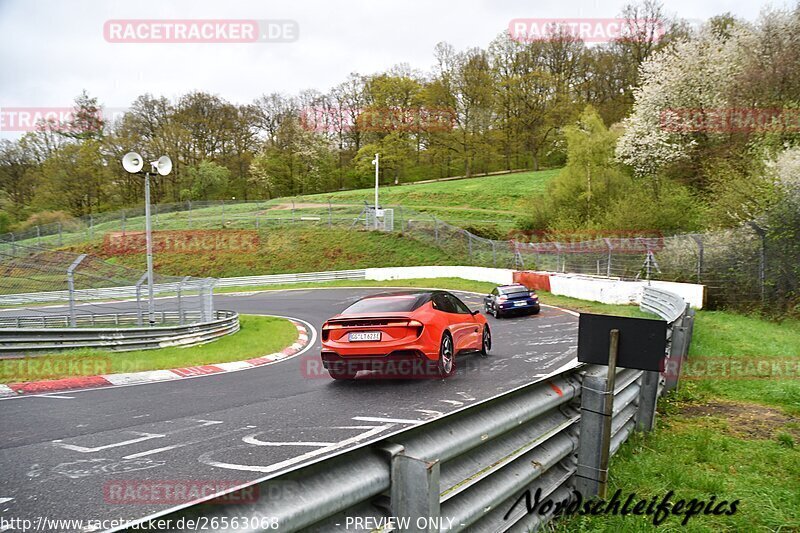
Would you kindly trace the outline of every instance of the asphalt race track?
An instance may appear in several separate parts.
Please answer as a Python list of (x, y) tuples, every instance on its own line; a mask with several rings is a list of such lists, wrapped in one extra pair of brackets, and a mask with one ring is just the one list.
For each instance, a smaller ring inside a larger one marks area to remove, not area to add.
[[(577, 316), (566, 311), (543, 306), (540, 315), (496, 320), (488, 316), (495, 346), (488, 357), (469, 355), (457, 360), (458, 373), (448, 380), (378, 380), (332, 381), (324, 372), (314, 376), (320, 346), (318, 332), (323, 321), (362, 296), (382, 289), (318, 289), (218, 295), (215, 307), (245, 313), (287, 316), (305, 321), (315, 328), (309, 350), (277, 364), (240, 371), (166, 382), (55, 394), (16, 397), (0, 401), (0, 470), (0, 518), (57, 519), (136, 519), (173, 506), (120, 502), (109, 492), (111, 487), (137, 480), (158, 481), (244, 482), (266, 477), (390, 434), (536, 380), (569, 362), (576, 356)], [(460, 294), (473, 310), (481, 306), (480, 295)]]

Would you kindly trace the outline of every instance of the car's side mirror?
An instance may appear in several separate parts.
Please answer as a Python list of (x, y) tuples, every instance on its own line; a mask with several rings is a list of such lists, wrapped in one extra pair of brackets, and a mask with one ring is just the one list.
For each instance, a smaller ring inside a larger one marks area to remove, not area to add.
[(474, 316), (475, 316), (479, 314), (480, 314), (480, 310), (475, 310), (470, 313)]

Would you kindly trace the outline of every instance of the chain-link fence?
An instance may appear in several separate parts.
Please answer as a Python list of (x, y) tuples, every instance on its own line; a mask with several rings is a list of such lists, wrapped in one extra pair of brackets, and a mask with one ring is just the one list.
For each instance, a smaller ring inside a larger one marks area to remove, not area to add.
[[(14, 307), (14, 316), (22, 315), (19, 309), (33, 304), (54, 303), (53, 307), (36, 307), (29, 326), (52, 327), (108, 326), (116, 327), (149, 325), (149, 317), (147, 273), (110, 263), (90, 255), (56, 250), (12, 242), (0, 243), (0, 307)], [(212, 320), (213, 316), (213, 289), (216, 279), (154, 275), (153, 325), (173, 325)], [(121, 298), (132, 300), (128, 302), (112, 302)], [(99, 306), (99, 301), (113, 301)], [(60, 317), (48, 321), (47, 316)]]
[[(398, 205), (381, 206), (384, 216), (379, 222), (379, 230), (399, 232), (446, 250), (454, 263), (509, 268), (522, 268), (630, 279), (650, 279), (701, 283), (707, 286), (709, 307), (786, 307), (798, 298), (798, 258), (786, 253), (778, 243), (772, 243), (763, 230), (754, 225), (700, 234), (657, 236), (628, 232), (591, 239), (561, 235), (555, 242), (546, 234), (542, 238), (488, 239), (439, 219), (433, 215)], [(154, 230), (237, 229), (276, 230), (287, 225), (370, 230), (374, 228), (374, 210), (367, 204), (335, 204), (319, 198), (307, 198), (303, 200), (282, 199), (265, 202), (190, 202), (154, 205), (152, 219)], [(16, 246), (60, 247), (144, 230), (143, 208), (89, 216), (66, 223), (57, 223), (33, 227), (11, 234), (0, 235), (0, 243), (13, 257)]]

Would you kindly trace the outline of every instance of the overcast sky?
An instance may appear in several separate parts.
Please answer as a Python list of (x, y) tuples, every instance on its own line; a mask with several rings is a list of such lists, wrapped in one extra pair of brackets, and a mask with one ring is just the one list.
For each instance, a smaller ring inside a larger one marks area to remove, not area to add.
[[(145, 92), (174, 98), (192, 90), (208, 91), (236, 103), (246, 103), (263, 94), (277, 91), (291, 93), (310, 87), (324, 91), (344, 79), (349, 72), (372, 73), (405, 61), (416, 69), (428, 70), (432, 64), (434, 45), (445, 40), (459, 49), (486, 45), (515, 18), (540, 18), (617, 17), (626, 0), (491, 1), (487, 0), (350, 0), (339, 1), (201, 0), (172, 1), (156, 0), (0, 0), (0, 107), (68, 106), (83, 88), (107, 107), (127, 107), (135, 97)], [(290, 43), (204, 44), (121, 43), (107, 42), (102, 29), (107, 21), (124, 19), (291, 19), (299, 25), (299, 38)], [(667, 0), (664, 7), (669, 14), (699, 21), (727, 11), (753, 21), (765, 5), (752, 0)]]

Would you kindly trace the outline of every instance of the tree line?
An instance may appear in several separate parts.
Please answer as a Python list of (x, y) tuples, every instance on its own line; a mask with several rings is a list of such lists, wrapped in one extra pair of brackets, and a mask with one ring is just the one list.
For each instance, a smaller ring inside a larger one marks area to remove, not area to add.
[(141, 204), (142, 179), (125, 173), (118, 162), (123, 154), (132, 150), (154, 157), (168, 153), (175, 163), (172, 174), (153, 179), (154, 202), (224, 199), (250, 200), (366, 186), (371, 182), (373, 153), (381, 153), (381, 181), (387, 184), (458, 175), (469, 176), (504, 169), (535, 169), (565, 165), (570, 124), (574, 125), (589, 104), (605, 124), (616, 124), (631, 113), (643, 63), (659, 52), (691, 36), (687, 23), (666, 16), (660, 3), (648, 0), (626, 6), (621, 15), (631, 26), (624, 37), (591, 47), (565, 29), (555, 28), (547, 39), (523, 41), (501, 32), (488, 46), (458, 50), (444, 42), (433, 50), (433, 67), (425, 73), (401, 64), (375, 74), (352, 74), (325, 93), (311, 88), (294, 95), (268, 93), (247, 104), (236, 104), (214, 94), (194, 90), (174, 100), (151, 94), (140, 95), (120, 117), (104, 116), (99, 99), (84, 92), (77, 97), (69, 120), (45, 122), (16, 140), (0, 143), (0, 226), (22, 225), (32, 216), (41, 223), (45, 212), (59, 210), (73, 216)]

